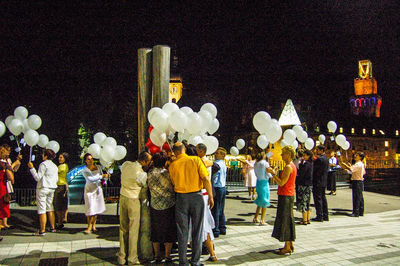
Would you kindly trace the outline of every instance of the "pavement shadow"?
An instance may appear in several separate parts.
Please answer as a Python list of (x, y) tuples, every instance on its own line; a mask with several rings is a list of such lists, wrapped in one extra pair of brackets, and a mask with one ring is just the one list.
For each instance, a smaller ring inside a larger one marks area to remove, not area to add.
[(81, 249), (76, 252), (78, 252), (87, 254), (94, 258), (93, 259), (87, 258), (86, 262), (83, 264), (85, 265), (98, 262), (98, 260), (102, 260), (103, 262), (107, 262), (116, 265), (118, 265), (116, 254), (118, 252), (119, 248), (101, 248), (97, 247), (95, 248), (91, 248)]
[[(48, 265), (67, 266), (70, 255), (69, 253), (61, 252), (42, 252), (42, 250), (32, 250), (28, 254), (20, 255), (15, 257), (11, 257), (1, 260), (0, 261), (0, 265), (40, 265), (38, 266), (44, 265)], [(86, 259), (83, 259), (78, 265), (86, 265)]]
[(279, 255), (275, 253), (276, 248), (268, 247), (268, 249), (262, 251), (256, 252), (257, 251), (252, 251), (242, 255), (233, 256), (227, 259), (221, 259), (215, 262), (213, 262), (213, 264), (218, 265), (242, 265), (246, 263), (261, 261), (268, 259), (275, 259), (277, 260), (285, 258), (285, 256)]
[(352, 210), (347, 209), (333, 208), (335, 209), (331, 209), (331, 212), (330, 210), (329, 215), (340, 216), (349, 216), (351, 214)]

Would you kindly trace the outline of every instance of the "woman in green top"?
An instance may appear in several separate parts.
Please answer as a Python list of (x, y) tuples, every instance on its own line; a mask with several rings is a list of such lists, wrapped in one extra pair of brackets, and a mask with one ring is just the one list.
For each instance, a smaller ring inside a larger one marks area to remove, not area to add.
[(64, 227), (63, 222), (65, 218), (65, 214), (68, 209), (68, 191), (67, 174), (69, 170), (67, 163), (66, 163), (69, 157), (68, 153), (65, 152), (59, 155), (58, 177), (57, 188), (55, 192), (54, 199), (54, 207), (56, 212), (57, 222), (56, 229), (60, 229)]

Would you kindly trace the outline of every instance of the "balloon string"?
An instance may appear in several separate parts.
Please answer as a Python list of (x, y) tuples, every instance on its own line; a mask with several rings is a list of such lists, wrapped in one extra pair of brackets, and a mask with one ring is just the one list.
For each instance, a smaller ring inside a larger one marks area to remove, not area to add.
[(29, 161), (31, 161), (32, 155), (32, 145), (30, 148)]
[(17, 146), (19, 149), (18, 155), (19, 154), (20, 155), (21, 150), (19, 142), (18, 136), (15, 136), (16, 141), (17, 145)]

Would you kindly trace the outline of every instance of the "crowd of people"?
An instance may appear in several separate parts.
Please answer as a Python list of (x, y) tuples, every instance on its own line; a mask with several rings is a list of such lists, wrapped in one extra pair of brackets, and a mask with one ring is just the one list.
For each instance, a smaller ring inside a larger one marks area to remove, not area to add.
[[(120, 248), (117, 256), (119, 264), (138, 264), (143, 261), (172, 262), (171, 253), (173, 245), (177, 243), (180, 264), (185, 265), (189, 263), (187, 257), (188, 243), (191, 248), (191, 265), (199, 265), (201, 252), (205, 247), (210, 255), (209, 261), (218, 261), (214, 248), (214, 239), (226, 233), (225, 205), (227, 170), (225, 159), (227, 151), (220, 146), (214, 154), (215, 161), (207, 160), (207, 148), (203, 143), (195, 146), (177, 141), (169, 152), (163, 151), (152, 155), (147, 152), (141, 152), (136, 161), (128, 159), (121, 165), (121, 186), (119, 203), (120, 211), (120, 225), (119, 230)], [(363, 187), (363, 178), (365, 174), (364, 155), (361, 151), (355, 154), (353, 164), (343, 161), (342, 157), (332, 152), (328, 160), (324, 145), (318, 145), (314, 152), (300, 149), (296, 152), (292, 146), (283, 146), (281, 156), (284, 164), (280, 169), (270, 166), (267, 155), (262, 151), (257, 153), (254, 160), (250, 154), (242, 161), (244, 181), (248, 188), (249, 196), (256, 206), (253, 222), (262, 226), (267, 224), (265, 219), (267, 209), (270, 205), (270, 182), (278, 185), (278, 203), (272, 236), (285, 244), (275, 252), (282, 255), (294, 252), (295, 231), (294, 206), (295, 200), (297, 209), (302, 214), (302, 219), (297, 225), (308, 225), (313, 221), (318, 222), (329, 221), (328, 206), (325, 194), (327, 186), (331, 196), (336, 194), (336, 181), (335, 172), (341, 167), (351, 173), (353, 197), (353, 217), (362, 216), (364, 212)], [(67, 219), (68, 207), (67, 161), (69, 156), (66, 152), (58, 156), (59, 166), (52, 163), (56, 155), (51, 149), (43, 149), (42, 160), (37, 171), (32, 162), (27, 163), (32, 176), (37, 183), (36, 194), (37, 212), (39, 217), (40, 227), (33, 235), (42, 236), (46, 234), (46, 224), (49, 219), (50, 233), (63, 228)], [(89, 234), (97, 232), (96, 224), (97, 216), (105, 211), (105, 203), (102, 188), (102, 182), (110, 177), (110, 173), (103, 173), (101, 167), (96, 165), (92, 155), (88, 153), (83, 156), (86, 167), (81, 171), (86, 181), (84, 192), (85, 210), (88, 226), (84, 233)], [(21, 156), (17, 156), (16, 161), (12, 162), (9, 157), (11, 148), (3, 144), (0, 148), (0, 229), (9, 227), (7, 220), (10, 216), (9, 204), (14, 175), (21, 163)], [(314, 200), (316, 216), (310, 220), (311, 213), (310, 204), (311, 192)]]

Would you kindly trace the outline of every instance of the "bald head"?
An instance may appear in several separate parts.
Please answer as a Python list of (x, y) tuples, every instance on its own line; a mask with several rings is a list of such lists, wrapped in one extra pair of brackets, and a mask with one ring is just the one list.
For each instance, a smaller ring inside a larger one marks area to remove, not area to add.
[(176, 156), (180, 154), (185, 153), (185, 145), (184, 147), (183, 143), (179, 142), (177, 142), (173, 145), (172, 150)]

